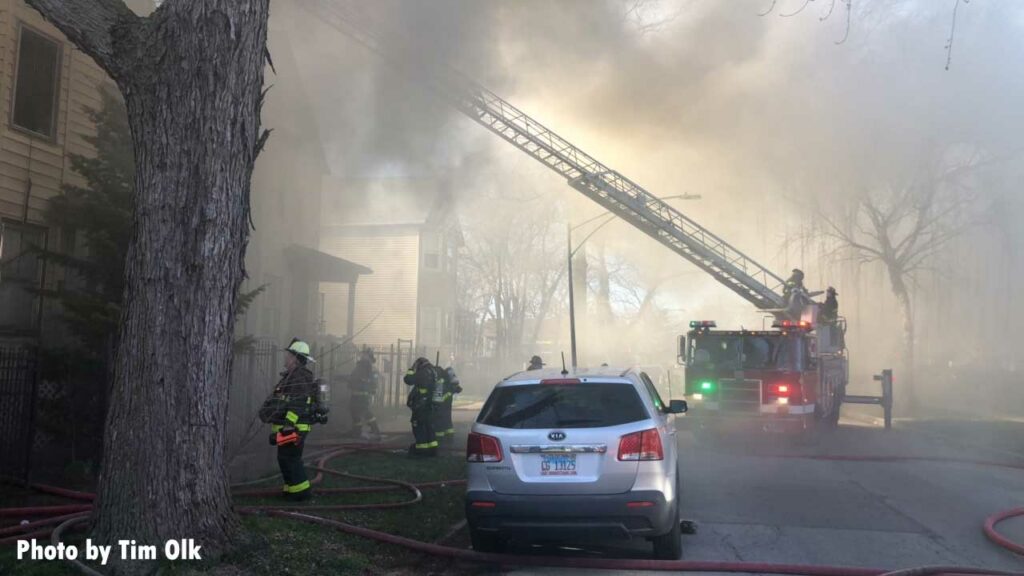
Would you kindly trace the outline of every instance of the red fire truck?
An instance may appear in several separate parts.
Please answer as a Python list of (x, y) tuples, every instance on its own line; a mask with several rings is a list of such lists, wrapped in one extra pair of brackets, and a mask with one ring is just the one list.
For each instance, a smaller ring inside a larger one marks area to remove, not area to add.
[(680, 360), (686, 367), (685, 392), (693, 409), (690, 413), (696, 431), (701, 432), (731, 424), (753, 424), (765, 430), (810, 432), (819, 426), (834, 427), (838, 422), (841, 404), (846, 403), (872, 404), (884, 407), (886, 428), (891, 427), (891, 371), (887, 370), (874, 379), (881, 381), (883, 393), (880, 397), (846, 395), (846, 388), (849, 381), (849, 364), (844, 341), (845, 321), (841, 320), (815, 325), (816, 311), (812, 302), (803, 316), (809, 319), (776, 321), (771, 330), (718, 330), (714, 321), (692, 321), (687, 335), (680, 338)]

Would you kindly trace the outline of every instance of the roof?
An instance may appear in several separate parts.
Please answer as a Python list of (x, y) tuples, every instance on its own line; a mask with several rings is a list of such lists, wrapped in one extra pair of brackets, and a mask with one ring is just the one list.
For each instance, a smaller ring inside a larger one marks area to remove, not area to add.
[(314, 281), (350, 283), (355, 282), (360, 275), (367, 275), (373, 273), (372, 269), (326, 253), (300, 245), (290, 245), (284, 249), (286, 258), (289, 266), (295, 273), (308, 278)]
[(543, 380), (572, 379), (578, 379), (584, 382), (589, 380), (614, 381), (626, 380), (628, 375), (634, 372), (633, 368), (619, 366), (615, 367), (603, 366), (594, 369), (581, 367), (569, 370), (568, 374), (563, 374), (562, 369), (553, 367), (530, 371), (524, 371), (513, 374), (503, 379), (502, 384), (525, 384), (536, 383)]
[(441, 220), (445, 210), (450, 207), (450, 196), (445, 181), (429, 178), (351, 178), (345, 179), (325, 178), (323, 184), (324, 204), (329, 211), (323, 223), (328, 226), (421, 226)]

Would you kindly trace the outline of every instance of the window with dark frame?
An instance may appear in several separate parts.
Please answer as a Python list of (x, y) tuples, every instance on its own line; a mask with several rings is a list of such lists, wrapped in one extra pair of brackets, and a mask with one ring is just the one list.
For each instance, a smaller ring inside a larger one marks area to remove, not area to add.
[(61, 44), (23, 25), (19, 27), (16, 73), (11, 121), (14, 126), (48, 138), (55, 138), (56, 129), (58, 81), (60, 65)]

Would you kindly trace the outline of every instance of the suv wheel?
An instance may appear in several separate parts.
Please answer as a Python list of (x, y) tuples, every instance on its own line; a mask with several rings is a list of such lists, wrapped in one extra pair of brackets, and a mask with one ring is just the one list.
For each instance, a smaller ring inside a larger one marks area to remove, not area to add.
[(679, 512), (681, 496), (679, 488), (680, 484), (677, 471), (676, 488), (676, 495), (674, 509), (672, 516), (673, 523), (670, 531), (666, 534), (652, 538), (654, 557), (658, 560), (678, 560), (682, 555), (681, 528), (679, 517)]
[(504, 549), (504, 542), (498, 534), (478, 530), (474, 528), (469, 528), (471, 543), (473, 550), (483, 553), (501, 553)]

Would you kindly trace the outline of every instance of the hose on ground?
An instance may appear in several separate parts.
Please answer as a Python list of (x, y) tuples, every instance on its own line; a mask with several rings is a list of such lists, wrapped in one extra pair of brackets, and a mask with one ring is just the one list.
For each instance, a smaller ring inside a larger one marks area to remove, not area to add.
[[(796, 576), (930, 576), (934, 574), (974, 574), (996, 576), (1024, 576), (1020, 573), (960, 567), (930, 566), (890, 572), (879, 569), (766, 563), (650, 560), (639, 559), (569, 558), (493, 554), (423, 542), (305, 513), (314, 510), (328, 511), (382, 509), (414, 505), (422, 500), (422, 488), (464, 484), (466, 480), (448, 480), (415, 484), (397, 480), (358, 475), (332, 469), (326, 466), (334, 458), (353, 451), (391, 451), (397, 448), (360, 444), (340, 444), (311, 456), (317, 460), (313, 468), (317, 473), (310, 483), (319, 483), (327, 475), (374, 483), (379, 485), (321, 489), (316, 491), (327, 494), (383, 492), (398, 490), (409, 491), (411, 498), (397, 502), (327, 505), (262, 505), (237, 507), (238, 513), (290, 519), (328, 527), (361, 537), (400, 546), (421, 553), (458, 560), (504, 565), (566, 567), (597, 569), (784, 574)], [(27, 507), (0, 509), (0, 516), (47, 517), (32, 522), (0, 529), (0, 543), (49, 536), (56, 544), (66, 529), (88, 520), (91, 504)], [(802, 456), (778, 455), (783, 458), (861, 462), (897, 462), (920, 461), (958, 463), (1024, 469), (1020, 464), (945, 458), (879, 456), (819, 455)], [(1024, 547), (1007, 539), (995, 531), (995, 525), (1004, 520), (1024, 514), (1023, 508), (998, 513), (985, 521), (984, 532), (993, 543), (1019, 554), (1024, 554)], [(77, 500), (93, 500), (92, 494), (43, 485), (29, 485), (38, 491)], [(235, 491), (236, 497), (273, 496), (281, 492), (272, 490)], [(79, 570), (90, 576), (104, 576), (76, 560), (72, 561)], [(56, 529), (45, 528), (57, 524)], [(244, 483), (232, 486), (252, 485)]]
[(986, 536), (989, 540), (997, 545), (1024, 557), (1024, 546), (1009, 539), (996, 531), (995, 526), (999, 523), (1010, 518), (1024, 516), (1024, 508), (1016, 508), (995, 514), (986, 519), (983, 530)]

